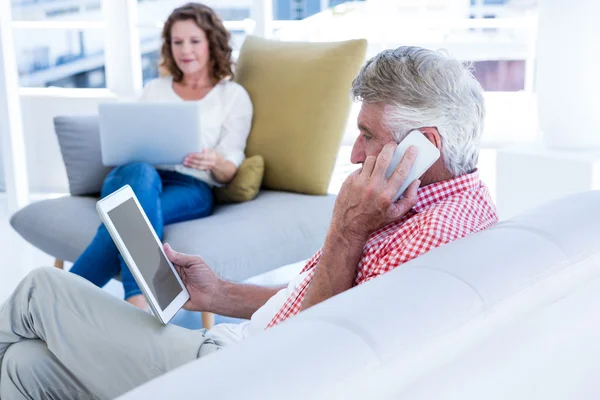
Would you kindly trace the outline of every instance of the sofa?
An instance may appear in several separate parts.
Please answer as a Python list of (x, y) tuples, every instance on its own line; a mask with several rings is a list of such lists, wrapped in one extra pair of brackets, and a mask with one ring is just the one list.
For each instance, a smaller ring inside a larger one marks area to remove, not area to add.
[(234, 399), (458, 399), (462, 400), (497, 399), (597, 399), (600, 392), (597, 377), (600, 343), (600, 191), (592, 191), (560, 199), (465, 238), (436, 249), (387, 274), (317, 305), (275, 327), (238, 344), (174, 370), (123, 395), (122, 400), (210, 397)]
[[(242, 171), (252, 173), (243, 163), (234, 181), (224, 189), (244, 193), (256, 191), (242, 202), (219, 204), (211, 217), (166, 226), (163, 239), (178, 251), (201, 255), (218, 274), (228, 280), (241, 281), (289, 263), (310, 257), (322, 245), (330, 220), (335, 199), (327, 190), (349, 114), (351, 81), (358, 71), (366, 55), (366, 40), (358, 40), (330, 43), (287, 43), (249, 36), (243, 44), (236, 67), (235, 78), (248, 92), (254, 106), (253, 122), (246, 149), (247, 161), (259, 157), (264, 159), (264, 171), (247, 187), (232, 189)], [(70, 195), (31, 204), (11, 216), (11, 225), (25, 240), (57, 259), (55, 266), (62, 268), (64, 261), (74, 261), (91, 241), (100, 222), (95, 207), (103, 180), (111, 169), (102, 165), (97, 115), (67, 115), (54, 117), (54, 125), (69, 181)], [(210, 326), (210, 318), (204, 324)]]
[[(241, 281), (279, 267), (308, 257), (318, 250), (322, 244), (330, 220), (335, 199), (334, 195), (317, 196), (266, 190), (262, 190), (254, 200), (239, 204), (225, 204), (217, 206), (211, 216), (198, 220), (189, 221), (166, 226), (163, 240), (179, 251), (190, 254), (199, 254), (221, 276), (228, 280)], [(97, 196), (67, 196), (35, 202), (14, 214), (10, 221), (15, 230), (30, 243), (59, 260), (74, 261), (90, 242), (101, 222), (96, 210)]]

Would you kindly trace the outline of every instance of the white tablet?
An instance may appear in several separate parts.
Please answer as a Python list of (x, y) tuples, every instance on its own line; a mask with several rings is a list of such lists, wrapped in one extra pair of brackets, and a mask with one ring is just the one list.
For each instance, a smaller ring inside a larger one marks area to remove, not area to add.
[(155, 315), (165, 326), (189, 299), (189, 294), (171, 262), (167, 258), (162, 245), (133, 191), (129, 185), (125, 186), (97, 202), (97, 211), (135, 279), (145, 296)]

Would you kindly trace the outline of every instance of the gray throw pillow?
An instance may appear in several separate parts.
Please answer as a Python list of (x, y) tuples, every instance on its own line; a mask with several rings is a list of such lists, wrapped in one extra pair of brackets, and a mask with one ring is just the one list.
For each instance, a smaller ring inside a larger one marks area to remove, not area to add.
[(98, 116), (56, 116), (53, 121), (63, 159), (66, 168), (70, 191), (71, 195), (96, 195), (100, 193), (105, 178), (112, 168), (102, 165)]

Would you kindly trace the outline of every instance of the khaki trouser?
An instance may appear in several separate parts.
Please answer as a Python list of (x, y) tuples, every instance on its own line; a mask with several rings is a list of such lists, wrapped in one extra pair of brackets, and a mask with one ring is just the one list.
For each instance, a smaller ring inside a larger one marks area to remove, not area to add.
[(19, 285), (13, 294), (0, 308), (0, 400), (33, 399), (112, 399), (168, 371), (219, 349), (212, 339), (205, 337), (206, 330), (191, 330), (172, 325), (164, 327), (152, 316), (109, 294), (76, 275), (52, 268), (41, 268), (30, 273)]

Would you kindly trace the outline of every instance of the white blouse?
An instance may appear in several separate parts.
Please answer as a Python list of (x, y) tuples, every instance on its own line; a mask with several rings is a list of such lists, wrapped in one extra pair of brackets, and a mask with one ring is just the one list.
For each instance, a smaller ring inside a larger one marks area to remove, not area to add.
[[(239, 167), (245, 157), (244, 153), (247, 139), (250, 131), (253, 113), (253, 107), (249, 95), (241, 85), (228, 80), (224, 80), (219, 83), (203, 98), (197, 102), (200, 114), (201, 137), (200, 142), (203, 148), (213, 148), (227, 160)], [(151, 80), (145, 87), (139, 101), (146, 102), (180, 102), (185, 101), (176, 94), (173, 88), (173, 80), (171, 76)], [(169, 170), (192, 176), (212, 186), (224, 186), (217, 182), (209, 171), (204, 171), (186, 167), (181, 164), (176, 165), (164, 165), (156, 166), (157, 169)]]

